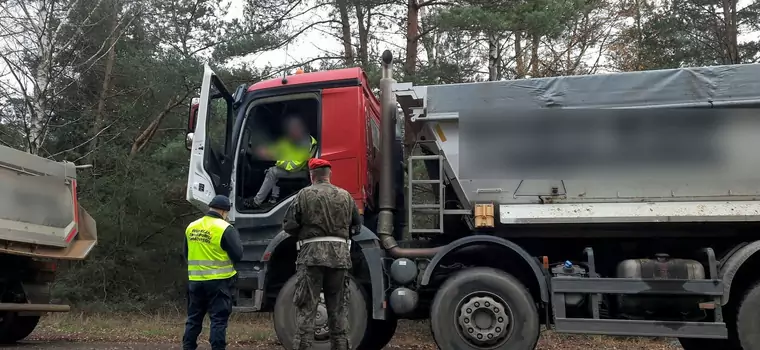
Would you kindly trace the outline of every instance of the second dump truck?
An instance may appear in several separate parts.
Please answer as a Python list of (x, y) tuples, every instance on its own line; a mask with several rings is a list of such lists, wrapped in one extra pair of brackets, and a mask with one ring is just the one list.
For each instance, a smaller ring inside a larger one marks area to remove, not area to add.
[[(302, 117), (319, 143), (318, 157), (332, 162), (333, 183), (349, 191), (361, 209), (366, 223), (351, 245), (354, 264), (350, 286), (350, 337), (359, 349), (381, 349), (392, 339), (398, 319), (429, 319), (436, 344), (444, 350), (483, 349), (529, 350), (535, 347), (543, 324), (563, 333), (675, 337), (687, 349), (760, 349), (760, 247), (760, 183), (757, 151), (760, 129), (756, 112), (760, 102), (760, 64), (429, 86), (420, 86), (392, 81), (392, 55), (385, 52), (380, 101), (374, 96), (366, 75), (357, 68), (298, 74), (241, 86), (231, 94), (210, 68), (205, 68), (201, 94), (190, 109), (187, 146), (191, 153), (186, 198), (203, 209), (215, 194), (227, 194), (234, 202), (230, 217), (243, 239), (246, 254), (239, 265), (237, 312), (273, 312), (276, 334), (287, 347), (296, 331), (294, 303), (296, 241), (281, 230), (281, 220), (296, 191), (308, 185), (308, 176), (280, 181), (280, 201), (267, 209), (247, 207), (245, 199), (254, 196), (273, 161), (258, 158), (253, 149), (282, 134), (281, 117), (295, 112)], [(315, 334), (317, 349), (329, 349), (329, 334), (324, 307), (320, 305)], [(422, 201), (415, 186), (432, 186), (435, 200)], [(399, 130), (403, 123), (403, 133), (412, 134), (416, 147), (404, 150)], [(420, 227), (421, 216), (434, 217), (435, 227)], [(412, 239), (402, 240), (404, 223)], [(427, 176), (417, 176), (420, 163)], [(405, 185), (403, 162), (409, 174)]]
[(54, 161), (0, 145), (0, 344), (12, 343), (27, 337), (36, 327), (41, 315), (50, 312), (69, 312), (69, 305), (50, 304), (50, 284), (54, 282), (58, 262), (68, 260), (83, 260), (97, 243), (96, 221), (78, 203), (76, 167), (73, 163)]

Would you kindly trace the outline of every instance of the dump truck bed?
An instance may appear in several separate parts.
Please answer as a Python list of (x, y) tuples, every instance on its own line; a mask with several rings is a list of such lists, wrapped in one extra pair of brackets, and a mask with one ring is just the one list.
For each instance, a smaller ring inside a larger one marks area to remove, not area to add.
[[(756, 221), (760, 219), (760, 136), (760, 64), (709, 67), (431, 86), (413, 86), (409, 83), (395, 84), (394, 89), (402, 108), (414, 127), (412, 131), (430, 141), (421, 145), (442, 156), (446, 177), (465, 206), (478, 202), (500, 204), (499, 215), (503, 224), (536, 223)], [(639, 134), (646, 136), (659, 135), (638, 143), (677, 138), (673, 154), (657, 154), (657, 147), (630, 157), (614, 153), (631, 149), (620, 139)], [(564, 159), (551, 153), (579, 147), (585, 147), (583, 155)], [(608, 126), (627, 117), (636, 125), (628, 129)], [(607, 146), (596, 147), (587, 140), (604, 137)], [(594, 164), (596, 153), (604, 153), (607, 158), (601, 157)], [(615, 167), (600, 168), (612, 162)]]
[(80, 260), (86, 257), (97, 241), (96, 224), (92, 217), (79, 205), (76, 192), (77, 188), (76, 167), (71, 163), (60, 163), (0, 145), (0, 253), (20, 255), (43, 258), (68, 259)]

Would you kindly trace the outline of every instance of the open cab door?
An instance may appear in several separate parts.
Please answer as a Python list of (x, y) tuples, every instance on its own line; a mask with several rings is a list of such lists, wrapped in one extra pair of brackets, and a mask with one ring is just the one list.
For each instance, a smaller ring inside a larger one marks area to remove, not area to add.
[(191, 104), (188, 124), (187, 145), (191, 153), (187, 187), (186, 199), (200, 209), (204, 211), (208, 209), (207, 205), (215, 195), (220, 194), (229, 196), (233, 158), (232, 135), (232, 128), (234, 120), (233, 107), (233, 98), (224, 85), (208, 65), (205, 64), (200, 97), (194, 98)]

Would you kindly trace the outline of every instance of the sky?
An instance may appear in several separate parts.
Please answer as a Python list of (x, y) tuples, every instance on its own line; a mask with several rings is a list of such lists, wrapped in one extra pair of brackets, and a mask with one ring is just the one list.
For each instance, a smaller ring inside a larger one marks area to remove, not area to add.
[[(252, 63), (257, 67), (264, 67), (268, 65), (277, 66), (284, 64), (291, 64), (306, 60), (321, 55), (326, 51), (338, 53), (342, 51), (342, 46), (334, 37), (330, 37), (318, 28), (314, 28), (305, 32), (298, 38), (286, 47), (281, 49), (255, 54), (245, 58), (245, 61)], [(307, 24), (307, 21), (319, 21), (327, 18), (327, 11), (313, 11), (308, 14), (293, 20), (293, 26), (302, 26)], [(242, 20), (242, 16), (245, 0), (231, 0), (230, 10), (227, 17), (231, 19), (236, 17)], [(404, 38), (400, 37), (397, 39), (401, 40)]]

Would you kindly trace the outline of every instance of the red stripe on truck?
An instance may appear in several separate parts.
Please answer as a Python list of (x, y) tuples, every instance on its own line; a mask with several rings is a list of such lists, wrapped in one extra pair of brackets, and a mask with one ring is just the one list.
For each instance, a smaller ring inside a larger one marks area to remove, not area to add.
[(78, 232), (79, 216), (78, 204), (77, 193), (77, 185), (76, 180), (72, 180), (71, 184), (72, 196), (72, 200), (74, 211), (74, 217), (75, 225), (67, 235), (65, 241), (66, 243), (70, 243), (73, 238), (75, 237)]

